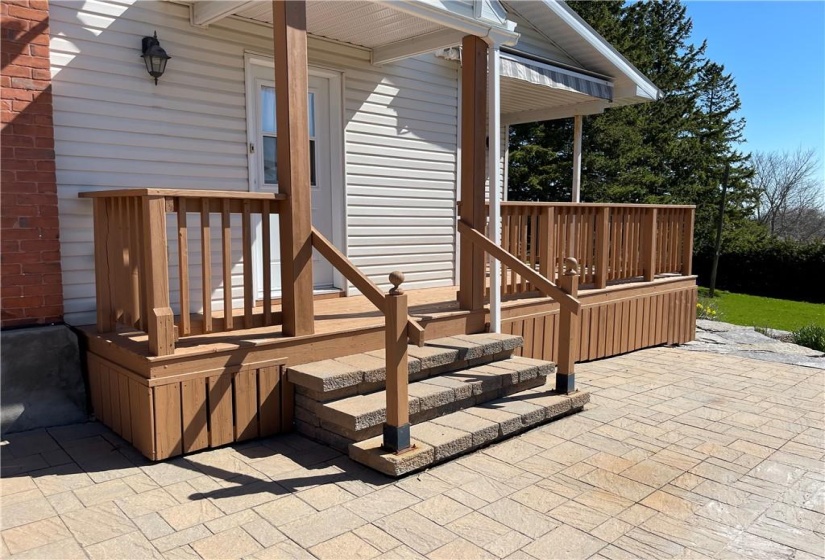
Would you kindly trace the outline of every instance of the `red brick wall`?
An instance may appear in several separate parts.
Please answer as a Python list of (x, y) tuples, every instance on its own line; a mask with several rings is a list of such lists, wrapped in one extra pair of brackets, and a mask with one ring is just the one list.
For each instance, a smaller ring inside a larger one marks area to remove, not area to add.
[(55, 166), (52, 99), (49, 54), (48, 0), (1, 0), (0, 5), (0, 60), (2, 67), (0, 73), (2, 128), (0, 135), (0, 172), (2, 176), (0, 184), (0, 270), (0, 327), (53, 323), (62, 320), (63, 308)]

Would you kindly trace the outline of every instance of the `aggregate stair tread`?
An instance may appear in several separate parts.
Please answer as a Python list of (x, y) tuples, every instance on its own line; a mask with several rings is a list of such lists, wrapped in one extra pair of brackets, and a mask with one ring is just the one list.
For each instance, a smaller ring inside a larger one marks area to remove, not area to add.
[[(545, 377), (554, 373), (555, 367), (553, 363), (522, 357), (511, 357), (506, 359), (428, 378), (409, 385), (409, 412), (414, 423), (417, 416), (426, 415), (430, 410), (435, 412), (452, 403), (459, 405), (475, 405), (475, 398), (487, 400), (525, 389), (537, 385), (543, 385)], [(299, 405), (308, 406), (329, 429), (344, 428), (339, 433), (345, 435), (382, 425), (386, 419), (386, 392), (383, 390), (365, 395), (357, 395), (332, 402), (320, 403), (299, 398)], [(352, 439), (361, 439), (353, 434)]]
[(555, 381), (548, 378), (543, 386), (519, 392), (415, 425), (411, 426), (411, 439), (415, 449), (397, 455), (382, 449), (382, 435), (367, 440), (349, 444), (349, 458), (391, 476), (397, 477), (420, 470), (511, 436), (541, 424), (546, 423), (580, 410), (589, 402), (590, 396), (588, 392), (576, 392), (568, 395), (555, 393)]
[[(320, 402), (337, 399), (351, 394), (372, 392), (383, 387), (386, 376), (385, 350), (379, 350), (293, 366), (287, 369), (287, 379), (305, 394)], [(431, 340), (421, 347), (410, 345), (408, 349), (408, 370), (411, 379), (427, 377), (432, 373), (464, 368), (477, 362), (493, 359), (509, 353), (523, 344), (523, 339), (518, 336), (493, 333), (467, 334)]]

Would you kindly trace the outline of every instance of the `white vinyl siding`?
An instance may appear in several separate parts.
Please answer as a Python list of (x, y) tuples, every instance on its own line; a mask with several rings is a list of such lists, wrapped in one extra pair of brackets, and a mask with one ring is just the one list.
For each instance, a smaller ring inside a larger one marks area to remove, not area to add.
[[(78, 199), (78, 192), (122, 188), (157, 187), (245, 191), (249, 189), (244, 80), (244, 52), (272, 53), (272, 28), (231, 18), (203, 29), (189, 25), (189, 7), (168, 2), (116, 0), (51, 0), (50, 9), (56, 155), (66, 322), (83, 325), (94, 321), (95, 296), (91, 201)], [(454, 274), (458, 66), (429, 55), (381, 67), (370, 66), (368, 51), (310, 38), (310, 64), (343, 73), (346, 183), (347, 255), (378, 284), (387, 287), (387, 273), (398, 268), (406, 273), (408, 288), (452, 285)], [(140, 58), (140, 39), (156, 31), (162, 45), (172, 57), (157, 87), (149, 77)], [(213, 244), (213, 298), (218, 309), (222, 299), (219, 236)], [(172, 300), (177, 301), (176, 243), (170, 242)], [(191, 286), (200, 285), (200, 258), (191, 253)], [(241, 258), (240, 227), (233, 242), (233, 258)], [(197, 246), (196, 228), (190, 226), (190, 246)], [(235, 261), (232, 274), (239, 280), (243, 265)], [(243, 296), (235, 285), (233, 297)]]

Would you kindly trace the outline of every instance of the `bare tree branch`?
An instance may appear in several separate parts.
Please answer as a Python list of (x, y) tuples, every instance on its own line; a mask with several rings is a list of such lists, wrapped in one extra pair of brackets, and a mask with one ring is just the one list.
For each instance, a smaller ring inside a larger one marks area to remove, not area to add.
[(819, 173), (820, 164), (813, 149), (805, 150), (800, 148), (793, 152), (757, 152), (751, 157), (754, 170), (753, 186), (760, 194), (760, 202), (757, 208), (757, 220), (767, 226), (771, 235), (805, 242), (825, 239), (825, 186)]

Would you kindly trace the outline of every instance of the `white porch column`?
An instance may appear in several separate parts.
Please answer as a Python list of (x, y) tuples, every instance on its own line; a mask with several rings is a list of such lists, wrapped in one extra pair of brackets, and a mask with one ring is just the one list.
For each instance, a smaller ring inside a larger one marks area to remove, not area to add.
[[(501, 242), (501, 231), (500, 208), (502, 181), (501, 176), (500, 94), (500, 53), (499, 46), (494, 44), (488, 52), (488, 145), (489, 224), (492, 240), (498, 246)], [(501, 333), (501, 308), (500, 265), (499, 260), (491, 258), (490, 277), (490, 332)]]
[(574, 115), (574, 134), (573, 157), (572, 199), (572, 202), (576, 203), (580, 202), (581, 177), (582, 145), (582, 115)]

